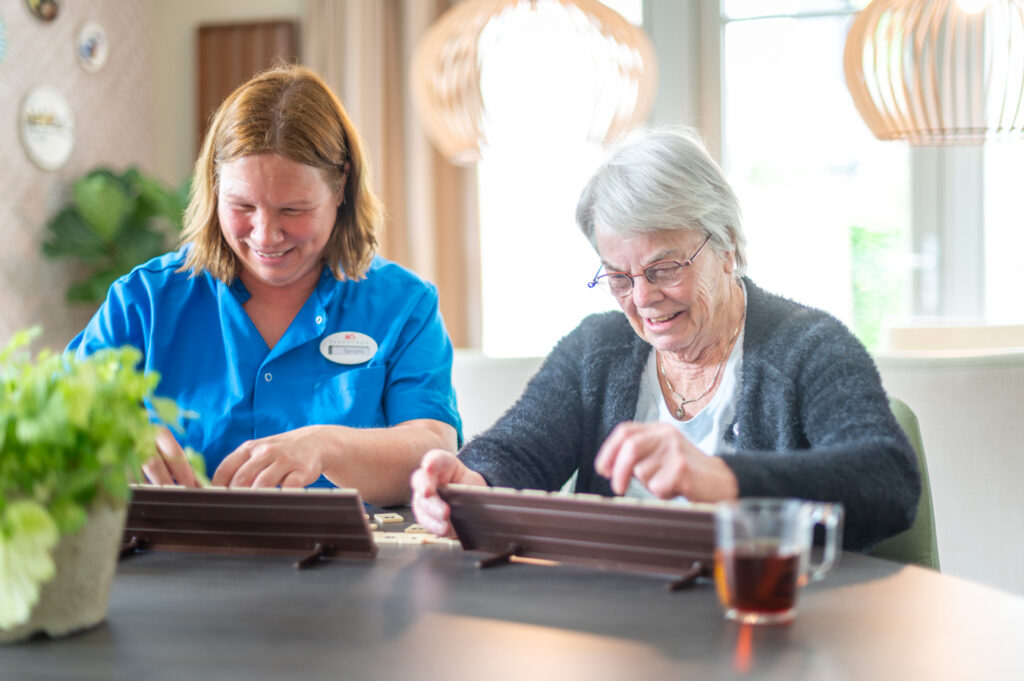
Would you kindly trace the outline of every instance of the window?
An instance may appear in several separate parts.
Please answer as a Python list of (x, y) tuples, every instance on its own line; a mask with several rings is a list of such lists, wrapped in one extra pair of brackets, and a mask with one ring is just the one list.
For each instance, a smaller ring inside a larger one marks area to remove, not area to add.
[(847, 322), (870, 349), (876, 347), (879, 329), (887, 318), (926, 317), (1004, 323), (1024, 322), (1016, 267), (1018, 254), (1024, 251), (1024, 229), (1015, 200), (1019, 178), (1024, 177), (1024, 143), (993, 141), (981, 147), (914, 148), (902, 142), (880, 142), (872, 136), (855, 111), (846, 88), (841, 59), (848, 28), (864, 0), (700, 0), (701, 11), (715, 13), (722, 37), (721, 48), (702, 51), (703, 62), (720, 60), (723, 167), (740, 194), (750, 246), (751, 276), (766, 288), (826, 309)]
[(907, 145), (877, 141), (860, 119), (846, 88), (842, 57), (846, 33), (857, 8), (840, 0), (811, 2), (726, 0), (723, 6), (723, 141), (723, 167), (740, 198), (749, 245), (749, 274), (754, 281), (769, 290), (829, 311), (847, 323), (870, 348), (876, 343), (883, 318), (909, 312), (910, 224), (911, 189)]
[(985, 249), (984, 253), (985, 273), (985, 317), (992, 323), (1024, 323), (1024, 303), (1021, 299), (1020, 263), (1024, 252), (1024, 213), (1020, 206), (1021, 183), (1024, 178), (1024, 141), (993, 143), (986, 146), (984, 171), (985, 185)]
[[(659, 57), (659, 91), (652, 122), (683, 123), (702, 128), (740, 198), (749, 245), (750, 277), (766, 289), (829, 311), (847, 323), (870, 349), (876, 348), (884, 320), (919, 315), (982, 319), (1003, 323), (1024, 323), (1016, 266), (1024, 245), (1017, 186), (1024, 175), (1024, 143), (992, 142), (981, 148), (913, 148), (905, 143), (877, 141), (860, 118), (846, 88), (842, 57), (848, 28), (866, 0), (692, 0), (610, 0), (606, 3), (638, 24), (642, 13)], [(580, 188), (605, 155), (600, 149), (555, 138), (540, 146), (527, 125), (523, 135), (495, 143), (492, 155), (480, 167), (483, 292), (483, 350), (494, 355), (542, 355), (589, 312), (616, 308), (615, 302), (585, 288), (599, 261), (574, 225), (574, 206)], [(510, 67), (538, 46), (510, 48)], [(530, 96), (548, 86), (533, 83), (508, 96)]]
[[(491, 356), (538, 356), (547, 354), (558, 339), (573, 329), (586, 314), (618, 308), (610, 295), (586, 288), (600, 261), (575, 224), (575, 207), (579, 192), (607, 153), (597, 144), (588, 142), (573, 133), (587, 120), (588, 111), (549, 107), (540, 120), (533, 120), (532, 106), (521, 106), (525, 101), (565, 101), (564, 97), (552, 95), (552, 89), (563, 88), (573, 80), (566, 75), (577, 55), (557, 36), (530, 34), (519, 43), (511, 31), (488, 51), (488, 63), (481, 82), (492, 119), (514, 120), (518, 123), (490, 129), (487, 157), (478, 164), (481, 236), (482, 316), (482, 351)], [(607, 4), (634, 23), (640, 23), (642, 0), (605, 0)], [(551, 80), (525, 80), (521, 75), (530, 62), (544, 64)]]

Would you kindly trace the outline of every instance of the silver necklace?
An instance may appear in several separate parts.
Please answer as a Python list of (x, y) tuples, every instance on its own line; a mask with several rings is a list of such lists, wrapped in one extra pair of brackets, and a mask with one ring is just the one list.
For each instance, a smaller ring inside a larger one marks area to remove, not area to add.
[(670, 392), (679, 402), (675, 415), (676, 420), (681, 420), (686, 417), (685, 405), (699, 401), (705, 397), (711, 392), (718, 380), (725, 364), (730, 356), (733, 345), (737, 339), (741, 328), (745, 319), (745, 312), (741, 319), (722, 359), (718, 365), (713, 378), (703, 393), (696, 397), (687, 399), (675, 391), (669, 379), (665, 370), (663, 356), (659, 363), (662, 375)]

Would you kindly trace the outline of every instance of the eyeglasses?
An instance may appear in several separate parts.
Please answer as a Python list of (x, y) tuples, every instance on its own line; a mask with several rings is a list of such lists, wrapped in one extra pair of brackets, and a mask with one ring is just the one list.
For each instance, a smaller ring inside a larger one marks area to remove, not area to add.
[(615, 296), (621, 298), (627, 297), (632, 293), (634, 286), (634, 278), (642, 275), (650, 284), (659, 288), (667, 288), (678, 285), (683, 280), (685, 273), (710, 239), (710, 234), (705, 239), (695, 253), (685, 261), (663, 260), (652, 263), (646, 267), (638, 274), (632, 274), (625, 272), (607, 272), (601, 275), (601, 268), (592, 280), (587, 285), (589, 289), (598, 286), (606, 288)]

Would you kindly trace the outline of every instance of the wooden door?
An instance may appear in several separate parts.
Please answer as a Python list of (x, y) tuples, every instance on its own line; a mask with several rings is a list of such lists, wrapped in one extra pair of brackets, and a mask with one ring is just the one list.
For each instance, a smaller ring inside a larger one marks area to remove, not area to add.
[(210, 119), (226, 96), (258, 72), (271, 67), (277, 59), (295, 63), (298, 58), (297, 24), (292, 20), (203, 25), (198, 28), (198, 91), (197, 152), (201, 145)]

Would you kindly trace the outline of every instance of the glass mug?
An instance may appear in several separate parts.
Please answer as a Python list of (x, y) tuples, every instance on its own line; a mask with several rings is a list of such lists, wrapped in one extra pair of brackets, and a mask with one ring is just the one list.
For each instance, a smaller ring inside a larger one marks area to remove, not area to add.
[[(718, 595), (728, 619), (751, 624), (779, 624), (789, 622), (795, 617), (798, 586), (822, 578), (836, 564), (842, 543), (843, 506), (837, 503), (820, 503), (788, 498), (745, 498), (716, 504), (715, 512), (716, 540), (714, 578)], [(819, 525), (823, 526), (825, 542), (821, 562), (810, 563), (815, 528)]]

